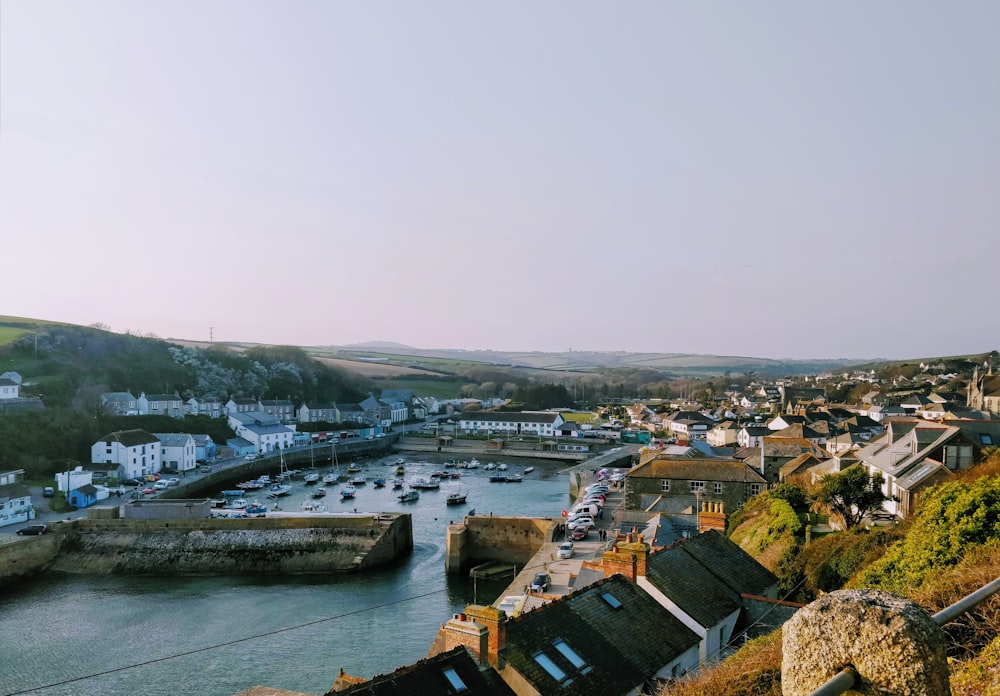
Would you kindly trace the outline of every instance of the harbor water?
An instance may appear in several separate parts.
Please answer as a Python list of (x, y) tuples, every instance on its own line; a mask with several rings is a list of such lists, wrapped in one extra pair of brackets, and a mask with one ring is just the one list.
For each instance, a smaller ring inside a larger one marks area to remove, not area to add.
[[(19, 584), (0, 597), (0, 694), (127, 694), (139, 696), (167, 696), (181, 692), (209, 696), (227, 696), (257, 684), (316, 694), (327, 692), (342, 667), (348, 674), (370, 678), (424, 658), (441, 624), (470, 603), (491, 603), (506, 588), (507, 580), (491, 582), (444, 574), (445, 531), (449, 522), (468, 514), (558, 517), (568, 501), (568, 479), (560, 462), (507, 460), (510, 474), (520, 473), (527, 465), (536, 468), (519, 483), (491, 483), (484, 465), (499, 458), (482, 458), (479, 469), (458, 469), (462, 478), (442, 481), (439, 490), (421, 490), (418, 502), (400, 503), (398, 489), (372, 487), (373, 478), (394, 479), (396, 455), (361, 463), (367, 482), (352, 500), (341, 500), (340, 491), (349, 475), (343, 462), (338, 466), (341, 482), (327, 485), (328, 494), (322, 499), (327, 511), (408, 511), (413, 517), (414, 552), (392, 566), (358, 574), (272, 578), (248, 577), (181, 577), (157, 578), (53, 575)], [(443, 455), (406, 456), (404, 479), (411, 480), (443, 468)], [(317, 486), (305, 486), (301, 476), (294, 478), (292, 494), (279, 500), (283, 511), (298, 511)], [(446, 505), (448, 492), (468, 493), (466, 505)], [(245, 496), (272, 505), (260, 491)]]

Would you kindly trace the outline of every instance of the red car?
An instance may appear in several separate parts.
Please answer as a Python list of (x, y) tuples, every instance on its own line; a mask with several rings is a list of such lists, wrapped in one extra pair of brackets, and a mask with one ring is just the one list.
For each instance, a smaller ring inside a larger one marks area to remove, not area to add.
[(142, 489), (142, 494), (147, 495), (154, 493), (154, 489), (149, 487)]
[(574, 541), (580, 541), (586, 539), (589, 535), (589, 528), (580, 526), (582, 527), (577, 527), (572, 530), (570, 538)]

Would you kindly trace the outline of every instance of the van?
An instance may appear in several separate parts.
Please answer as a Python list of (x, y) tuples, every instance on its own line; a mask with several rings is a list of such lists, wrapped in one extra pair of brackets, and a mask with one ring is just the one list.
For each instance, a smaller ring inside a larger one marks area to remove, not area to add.
[(49, 498), (54, 497), (54, 488), (52, 487), (45, 487), (43, 490), (43, 497)]
[(573, 507), (570, 512), (570, 516), (581, 514), (586, 514), (595, 517), (597, 516), (600, 508), (595, 504), (585, 504), (581, 503)]

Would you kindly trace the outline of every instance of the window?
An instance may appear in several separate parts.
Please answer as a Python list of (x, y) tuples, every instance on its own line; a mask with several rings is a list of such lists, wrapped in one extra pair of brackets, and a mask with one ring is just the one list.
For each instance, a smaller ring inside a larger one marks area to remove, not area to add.
[(704, 492), (705, 488), (705, 481), (690, 481), (690, 489), (692, 493), (699, 493)]
[(669, 492), (670, 490), (670, 480), (666, 479), (662, 480), (661, 481), (661, 492)]
[(445, 676), (457, 693), (459, 693), (467, 690), (467, 687), (453, 668), (449, 667), (442, 670)]
[(613, 609), (617, 609), (622, 607), (621, 602), (613, 595), (609, 593), (602, 593), (602, 597)]
[(573, 666), (583, 674), (587, 673), (592, 669), (581, 656), (572, 649), (564, 639), (554, 641), (553, 645)]
[(718, 494), (722, 494), (723, 491), (721, 482), (715, 482), (714, 485), (714, 493), (718, 495)]
[(565, 672), (549, 657), (544, 653), (539, 651), (532, 656), (535, 660), (547, 673), (561, 685), (566, 685), (572, 682)]
[(986, 433), (980, 435), (981, 442), (984, 446), (988, 446), (993, 445), (993, 441), (991, 435)]
[(757, 495), (761, 493), (762, 488), (762, 484), (758, 483), (750, 483), (750, 491), (751, 495)]

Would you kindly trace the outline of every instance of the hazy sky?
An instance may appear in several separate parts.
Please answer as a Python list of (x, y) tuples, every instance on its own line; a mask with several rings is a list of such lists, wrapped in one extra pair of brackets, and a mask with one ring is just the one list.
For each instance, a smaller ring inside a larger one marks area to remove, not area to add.
[(193, 339), (240, 340), (308, 345), (390, 340), (417, 346), (509, 350), (614, 350), (732, 354), (780, 358), (937, 356), (1000, 349), (1000, 40), (1000, 2), (458, 2), (133, 0), (1, 0), (0, 13), (0, 312)]

